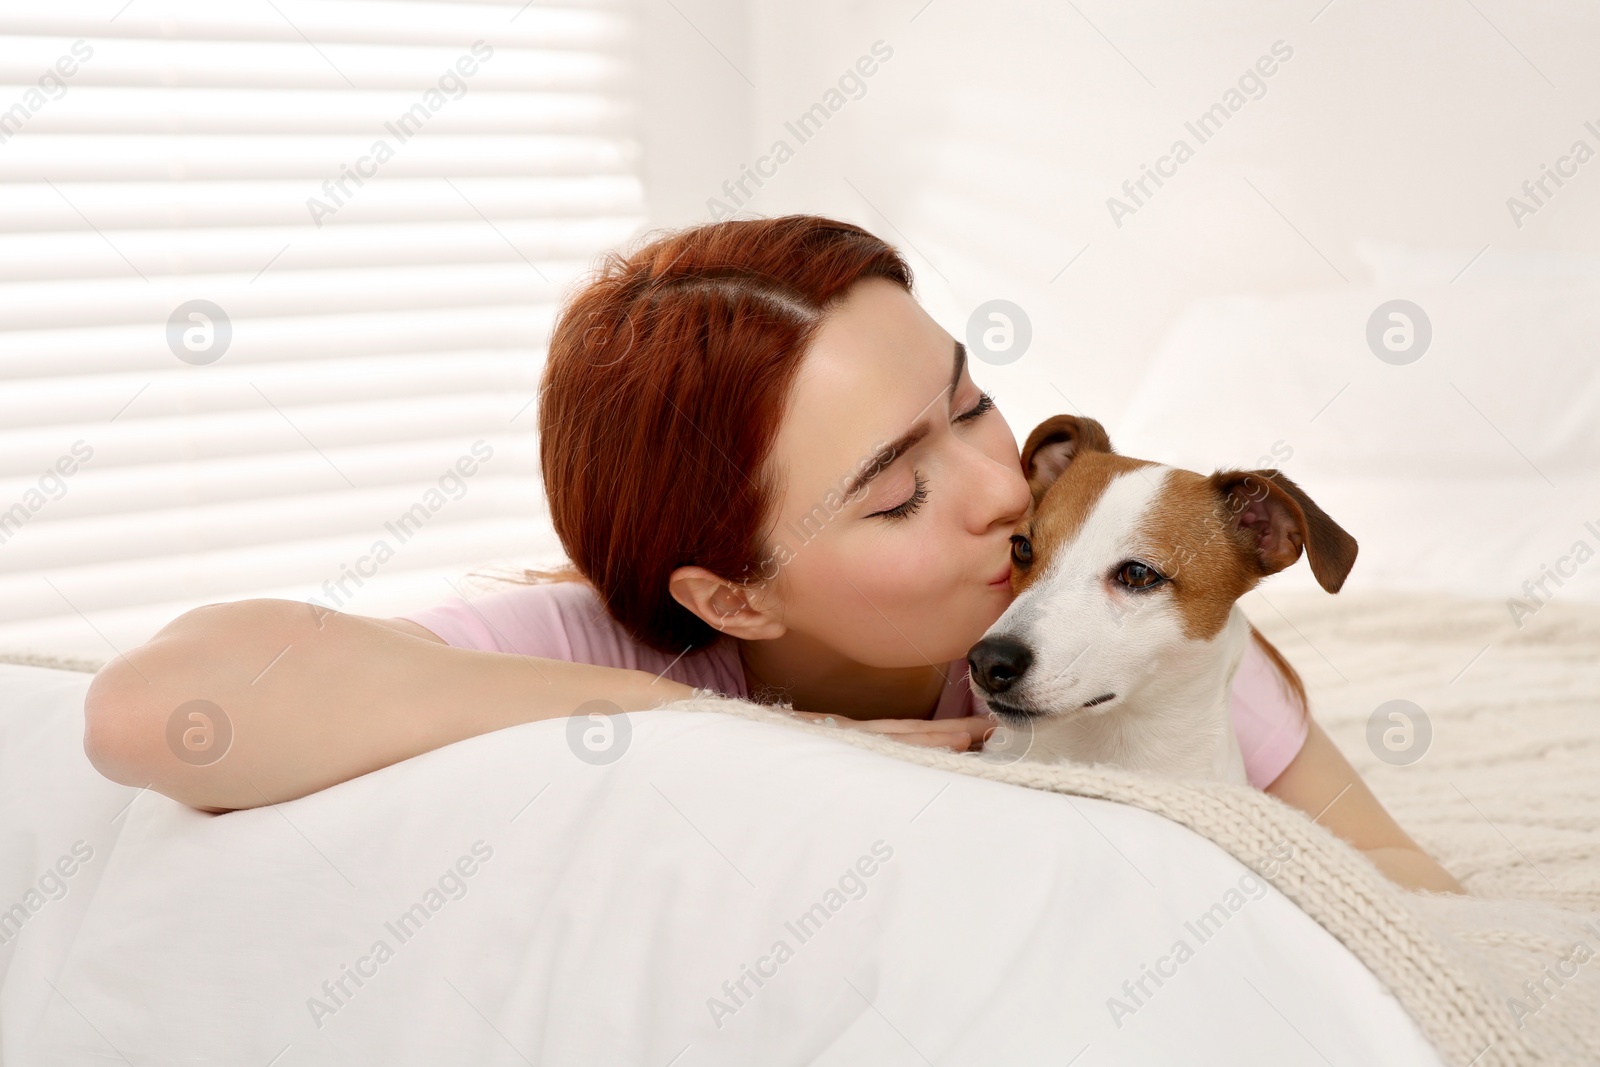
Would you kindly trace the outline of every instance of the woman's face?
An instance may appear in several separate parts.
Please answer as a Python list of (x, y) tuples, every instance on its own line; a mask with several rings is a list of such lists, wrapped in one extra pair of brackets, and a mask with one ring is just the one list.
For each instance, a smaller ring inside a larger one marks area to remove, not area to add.
[[(774, 469), (787, 473), (781, 509), (767, 535), (768, 561), (764, 571), (788, 631), (809, 636), (858, 662), (881, 668), (942, 664), (961, 658), (1010, 603), (1010, 537), (1027, 515), (1031, 500), (1012, 430), (971, 378), (963, 347), (938, 326), (910, 294), (887, 279), (869, 278), (855, 285), (825, 319), (803, 360), (773, 452)], [(923, 435), (890, 459), (886, 448), (913, 430)], [(857, 476), (869, 479), (851, 496)]]

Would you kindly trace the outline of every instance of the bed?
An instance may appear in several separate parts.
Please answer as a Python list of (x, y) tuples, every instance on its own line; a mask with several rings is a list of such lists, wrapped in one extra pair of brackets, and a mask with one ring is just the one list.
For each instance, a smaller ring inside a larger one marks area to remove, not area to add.
[[(632, 715), (622, 757), (599, 761), (571, 719), (529, 724), (464, 741), (276, 808), (212, 815), (99, 778), (80, 751), (85, 673), (11, 665), (1, 674), (0, 781), (4, 783), (0, 900), (9, 908), (74, 858), (0, 950), (0, 1053), (12, 1063), (638, 1063), (642, 1064), (855, 1063), (1439, 1063), (1420, 1028), (1350, 951), (1246, 865), (1176, 823), (1122, 804), (1037, 791), (919, 766), (782, 726), (673, 710)], [(1401, 821), (1475, 892), (1595, 910), (1599, 735), (1593, 715), (1600, 610), (1559, 604), (1459, 674), (1499, 626), (1495, 603), (1281, 595), (1251, 614), (1306, 671), (1320, 718)], [(1382, 762), (1364, 742), (1370, 707), (1400, 691), (1428, 709), (1435, 739), (1425, 757), (1405, 767)]]
[(1251, 870), (1194, 832), (1132, 807), (1029, 790), (922, 767), (780, 726), (675, 710), (633, 715), (623, 756), (600, 763), (564, 720), (529, 724), (470, 739), (278, 807), (213, 815), (99, 778), (81, 754), (83, 673), (11, 665), (1, 672), (0, 777), (6, 793), (0, 837), (0, 901), (37, 904), (0, 947), (0, 1053), (7, 1063), (309, 1064), (314, 1063), (770, 1064), (1033, 1063), (1429, 1064), (1438, 1062), (1415, 1023), (1350, 952)]

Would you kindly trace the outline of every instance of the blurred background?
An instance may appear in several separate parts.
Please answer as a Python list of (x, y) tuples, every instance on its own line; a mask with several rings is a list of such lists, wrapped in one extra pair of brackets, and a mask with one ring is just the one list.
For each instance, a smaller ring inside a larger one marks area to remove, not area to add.
[[(111, 0), (0, 8), (0, 649), (104, 661), (198, 604), (270, 595), (380, 617), (453, 598), (469, 571), (557, 560), (538, 476), (534, 397), (552, 313), (600, 253), (653, 230), (741, 214), (823, 213), (861, 223), (907, 254), (925, 307), (957, 338), (996, 340), (972, 365), (1017, 434), (1063, 410), (1099, 418), (1120, 451), (1206, 470), (1228, 465), (1281, 467), (1361, 542), (1349, 590), (1440, 591), (1502, 603), (1509, 630), (1553, 600), (1600, 600), (1600, 72), (1600, 11), (1585, 3), (1515, 4), (1507, 0), (1180, 4), (926, 0), (626, 0), (564, 3), (395, 0)], [(1267, 587), (1309, 587), (1304, 566)]]

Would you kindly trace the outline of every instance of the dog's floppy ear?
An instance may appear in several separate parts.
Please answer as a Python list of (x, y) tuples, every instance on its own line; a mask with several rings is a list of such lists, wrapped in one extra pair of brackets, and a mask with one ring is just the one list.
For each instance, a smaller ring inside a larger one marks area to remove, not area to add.
[(1223, 520), (1252, 539), (1262, 576), (1278, 572), (1297, 562), (1304, 546), (1313, 574), (1327, 592), (1338, 592), (1352, 568), (1359, 548), (1355, 539), (1328, 516), (1300, 487), (1276, 469), (1245, 471), (1218, 471), (1211, 478), (1223, 508)]
[(1028, 436), (1021, 455), (1022, 466), (1030, 486), (1035, 504), (1078, 454), (1087, 451), (1113, 452), (1108, 436), (1103, 426), (1094, 419), (1063, 414), (1054, 416), (1037, 425)]

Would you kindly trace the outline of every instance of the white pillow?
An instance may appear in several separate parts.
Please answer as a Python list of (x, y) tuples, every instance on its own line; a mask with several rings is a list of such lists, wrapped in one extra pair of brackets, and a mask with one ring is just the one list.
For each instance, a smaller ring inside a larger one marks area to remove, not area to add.
[[(1515, 477), (1539, 480), (1600, 471), (1600, 351), (1600, 277), (1547, 282), (1424, 284), (1299, 293), (1276, 297), (1215, 297), (1195, 301), (1170, 329), (1111, 438), (1134, 455), (1186, 455), (1194, 462), (1251, 462), (1280, 444), (1292, 448), (1296, 468), (1315, 473), (1363, 477)], [(1431, 324), (1431, 342), (1420, 358), (1404, 366), (1383, 362), (1367, 344), (1367, 324), (1379, 307), (1397, 298), (1419, 305)]]

